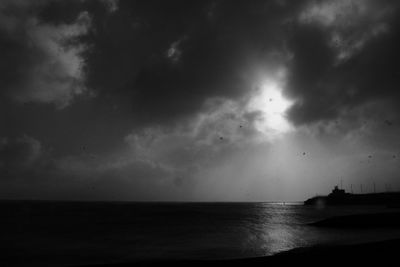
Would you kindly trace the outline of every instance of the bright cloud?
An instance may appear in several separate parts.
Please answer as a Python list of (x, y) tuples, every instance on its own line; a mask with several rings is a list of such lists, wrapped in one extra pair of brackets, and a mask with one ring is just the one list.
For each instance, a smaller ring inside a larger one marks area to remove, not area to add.
[(330, 44), (337, 52), (337, 59), (339, 63), (348, 59), (363, 48), (368, 41), (389, 31), (388, 20), (394, 12), (392, 8), (369, 0), (353, 1), (344, 0), (336, 1), (330, 0), (328, 1), (312, 1), (299, 16), (300, 22), (305, 23), (315, 23), (327, 28), (331, 31)]
[[(49, 24), (39, 20), (34, 14), (27, 11), (36, 5), (25, 2), (8, 2), (0, 6), (0, 30), (12, 45), (6, 53), (15, 54), (13, 70), (14, 74), (6, 81), (5, 88), (11, 97), (20, 102), (50, 103), (55, 105), (59, 108), (63, 108), (69, 105), (74, 98), (89, 91), (85, 86), (85, 75), (84, 70), (85, 62), (81, 54), (89, 48), (78, 39), (88, 33), (91, 22), (89, 14), (83, 10), (71, 24)], [(16, 6), (22, 10), (19, 14), (6, 11)]]

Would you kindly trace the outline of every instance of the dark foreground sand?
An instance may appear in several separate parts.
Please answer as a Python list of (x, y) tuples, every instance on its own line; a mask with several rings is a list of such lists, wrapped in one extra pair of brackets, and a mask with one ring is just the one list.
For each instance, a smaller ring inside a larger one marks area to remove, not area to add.
[(210, 261), (164, 261), (124, 263), (116, 264), (94, 265), (87, 265), (81, 267), (118, 267), (141, 266), (336, 266), (400, 266), (400, 239), (390, 240), (365, 244), (334, 246), (320, 246), (308, 248), (299, 248), (277, 254), (273, 256), (255, 258), (230, 260)]
[[(202, 261), (184, 260), (176, 261), (172, 260), (164, 261), (153, 261), (131, 262), (109, 264), (79, 265), (63, 265), (66, 266), (92, 267), (114, 267), (147, 266), (151, 267), (156, 266), (223, 266), (316, 266), (399, 266), (400, 262), (400, 239), (391, 240), (364, 244), (332, 246), (319, 246), (307, 248), (299, 248), (284, 252), (271, 256), (255, 258), (227, 260), (206, 260)], [(52, 266), (51, 264), (31, 262), (6, 262), (2, 261), (0, 265), (5, 267), (18, 266)], [(60, 259), (61, 262), (66, 259)], [(6, 251), (1, 252), (6, 254)]]

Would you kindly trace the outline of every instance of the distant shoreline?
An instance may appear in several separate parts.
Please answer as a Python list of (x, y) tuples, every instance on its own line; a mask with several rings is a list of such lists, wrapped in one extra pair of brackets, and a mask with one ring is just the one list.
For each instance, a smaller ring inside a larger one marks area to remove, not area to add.
[(355, 194), (346, 192), (342, 189), (340, 189), (336, 186), (331, 193), (326, 196), (316, 196), (308, 199), (304, 201), (304, 205), (313, 206), (339, 205), (375, 205), (400, 207), (400, 192), (385, 192), (375, 193)]

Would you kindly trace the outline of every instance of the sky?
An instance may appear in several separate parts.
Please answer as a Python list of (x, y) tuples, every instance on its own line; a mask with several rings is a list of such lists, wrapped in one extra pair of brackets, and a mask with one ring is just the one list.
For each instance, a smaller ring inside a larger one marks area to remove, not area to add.
[(0, 199), (106, 200), (139, 201), (302, 201), (317, 194), (328, 194), (335, 184), (355, 193), (372, 192), (374, 183), (378, 192), (400, 190), (400, 93), (398, 85), (400, 74), (400, 14), (398, 1), (384, 0), (289, 1), (285, 0), (244, 1), (124, 0), (1, 0), (0, 9)]

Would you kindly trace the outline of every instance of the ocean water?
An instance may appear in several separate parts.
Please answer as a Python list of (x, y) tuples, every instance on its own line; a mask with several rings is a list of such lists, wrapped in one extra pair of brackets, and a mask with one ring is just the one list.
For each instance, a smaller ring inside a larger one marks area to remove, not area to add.
[(268, 203), (79, 203), (45, 202), (41, 203), (19, 202), (0, 204), (2, 219), (0, 223), (1, 249), (7, 249), (9, 255), (0, 259), (13, 261), (22, 256), (26, 260), (65, 264), (119, 262), (152, 259), (219, 259), (253, 257), (270, 255), (289, 249), (320, 244), (346, 244), (382, 240), (400, 237), (400, 230), (380, 229), (340, 230), (316, 228), (307, 224), (333, 216), (388, 211), (378, 207), (367, 206), (329, 207), (321, 209), (296, 204)]

